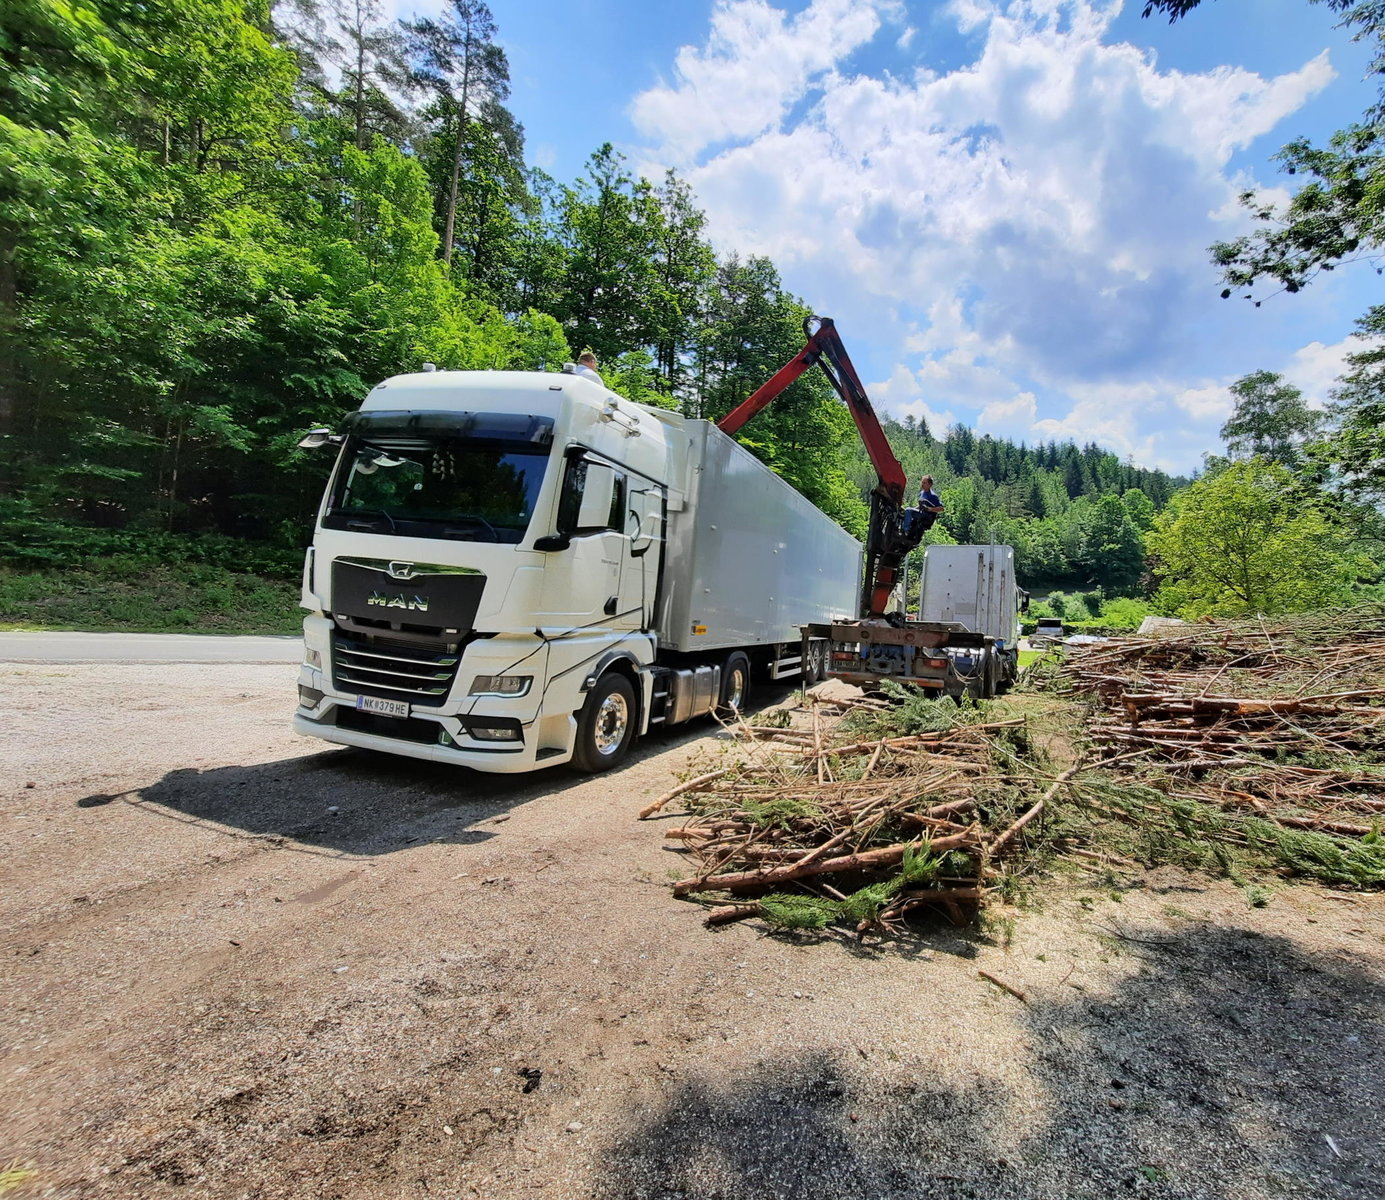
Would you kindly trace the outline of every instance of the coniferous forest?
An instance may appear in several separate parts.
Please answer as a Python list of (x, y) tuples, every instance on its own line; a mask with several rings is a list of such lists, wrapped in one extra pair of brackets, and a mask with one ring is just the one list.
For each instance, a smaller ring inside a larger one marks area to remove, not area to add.
[[(714, 419), (726, 413), (801, 347), (805, 301), (786, 292), (772, 261), (711, 248), (696, 198), (678, 175), (639, 179), (610, 144), (595, 146), (580, 178), (562, 182), (525, 163), (524, 132), (508, 108), (508, 67), (495, 19), (482, 0), (454, 0), (442, 18), (386, 23), (375, 0), (296, 0), (273, 7), (239, 0), (80, 0), (65, 6), (17, 0), (0, 17), (6, 67), (0, 90), (0, 436), (4, 439), (0, 551), (11, 565), (76, 566), (107, 555), (191, 558), (287, 578), (302, 547), (328, 462), (295, 446), (305, 428), (336, 424), (381, 377), (420, 367), (554, 369), (586, 348), (598, 354), (607, 383), (632, 399)], [(934, 432), (909, 421), (888, 430), (913, 484), (925, 470), (936, 476), (948, 510), (933, 539), (1010, 542), (1030, 582), (1131, 592), (1141, 581), (1144, 533), (1182, 481), (1136, 467), (1093, 445), (1017, 445), (958, 427)], [(743, 431), (741, 440), (815, 503), (860, 535), (873, 476), (849, 418), (824, 381), (812, 372)]]

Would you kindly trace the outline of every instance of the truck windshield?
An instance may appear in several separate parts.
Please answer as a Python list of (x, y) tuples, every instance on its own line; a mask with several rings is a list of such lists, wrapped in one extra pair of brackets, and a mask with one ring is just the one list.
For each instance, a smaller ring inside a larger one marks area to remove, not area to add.
[(549, 439), (494, 436), (499, 430), (483, 428), (455, 431), (380, 421), (360, 421), (349, 436), (331, 490), (323, 524), (330, 528), (389, 533), (405, 536), (516, 543), (525, 535), (549, 459)]

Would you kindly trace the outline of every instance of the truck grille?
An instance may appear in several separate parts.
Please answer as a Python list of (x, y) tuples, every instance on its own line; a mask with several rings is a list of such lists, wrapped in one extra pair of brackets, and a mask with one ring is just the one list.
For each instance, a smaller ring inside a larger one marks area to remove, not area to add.
[(364, 695), (403, 700), (418, 706), (440, 706), (445, 702), (457, 672), (461, 654), (455, 648), (439, 649), (413, 643), (406, 644), (380, 639), (349, 635), (338, 631), (333, 640), (334, 684), (340, 690)]

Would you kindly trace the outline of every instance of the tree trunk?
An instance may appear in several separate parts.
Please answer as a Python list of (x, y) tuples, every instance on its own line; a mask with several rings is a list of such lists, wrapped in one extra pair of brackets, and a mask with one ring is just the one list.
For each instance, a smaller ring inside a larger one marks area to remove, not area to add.
[[(18, 249), (16, 240), (6, 236), (0, 247), (0, 437), (14, 432), (18, 403), (19, 375), (17, 349), (18, 307), (15, 259)], [(7, 471), (0, 479), (0, 487), (6, 482)]]
[(461, 98), (445, 216), (442, 251), (442, 260), (449, 268), (452, 260), (460, 173), (466, 135), (472, 48), (469, 35), (465, 47)]

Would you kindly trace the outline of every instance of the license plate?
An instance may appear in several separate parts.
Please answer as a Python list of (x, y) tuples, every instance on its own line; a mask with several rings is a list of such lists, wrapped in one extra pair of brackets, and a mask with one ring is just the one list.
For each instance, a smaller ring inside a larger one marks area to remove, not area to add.
[(364, 696), (358, 696), (356, 702), (356, 709), (376, 714), (407, 719), (409, 715), (409, 704), (404, 701)]

